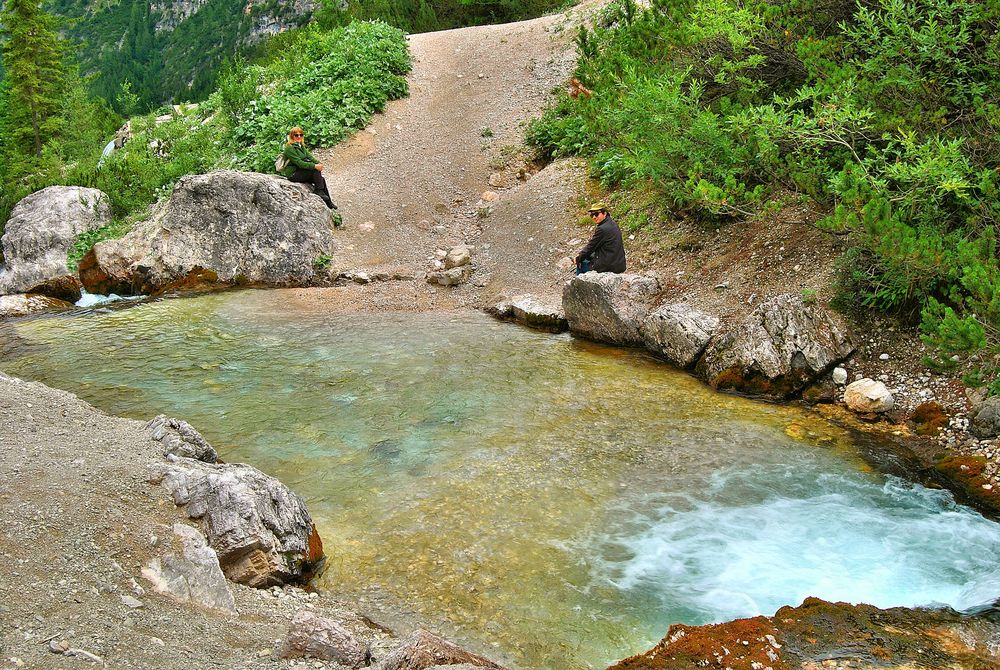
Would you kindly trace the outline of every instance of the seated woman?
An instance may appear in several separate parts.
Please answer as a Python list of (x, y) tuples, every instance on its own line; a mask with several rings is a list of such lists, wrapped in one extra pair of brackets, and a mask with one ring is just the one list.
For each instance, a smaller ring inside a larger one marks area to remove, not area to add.
[(289, 131), (287, 141), (282, 153), (288, 162), (287, 167), (280, 173), (291, 181), (302, 183), (309, 183), (313, 185), (315, 194), (319, 195), (330, 209), (337, 209), (330, 197), (325, 179), (322, 174), (323, 167), (305, 147), (304, 140), (304, 131), (296, 126)]

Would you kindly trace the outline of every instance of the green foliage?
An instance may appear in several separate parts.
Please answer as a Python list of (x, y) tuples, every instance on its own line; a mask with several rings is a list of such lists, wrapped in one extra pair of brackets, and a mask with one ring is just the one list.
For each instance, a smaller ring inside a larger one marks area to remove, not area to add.
[(321, 271), (325, 270), (329, 268), (331, 264), (333, 259), (330, 255), (324, 253), (319, 255), (312, 263), (314, 270)]
[(999, 390), (1000, 318), (997, 242), (1000, 212), (996, 155), (1000, 155), (1000, 3), (969, 0), (884, 0), (774, 3), (767, 0), (659, 0), (638, 13), (627, 0), (610, 5), (594, 30), (581, 29), (577, 42), (580, 58), (576, 75), (594, 95), (560, 99), (526, 134), (543, 158), (577, 154), (590, 157), (592, 171), (606, 186), (659, 194), (661, 209), (715, 221), (757, 217), (789, 193), (829, 212), (820, 225), (849, 236), (852, 248), (842, 261), (839, 305), (919, 315), (925, 342), (934, 348), (936, 365), (956, 365), (955, 357), (976, 356), (981, 363), (969, 380)]

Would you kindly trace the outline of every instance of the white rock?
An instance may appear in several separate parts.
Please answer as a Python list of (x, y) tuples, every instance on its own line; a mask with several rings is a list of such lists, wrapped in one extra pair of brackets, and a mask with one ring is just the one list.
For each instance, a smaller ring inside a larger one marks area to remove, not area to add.
[(879, 413), (891, 410), (894, 405), (894, 399), (891, 393), (884, 383), (869, 378), (865, 378), (847, 385), (843, 400), (852, 411), (867, 413)]
[(832, 378), (834, 382), (839, 385), (842, 385), (846, 383), (848, 378), (848, 374), (845, 368), (837, 366), (832, 373)]

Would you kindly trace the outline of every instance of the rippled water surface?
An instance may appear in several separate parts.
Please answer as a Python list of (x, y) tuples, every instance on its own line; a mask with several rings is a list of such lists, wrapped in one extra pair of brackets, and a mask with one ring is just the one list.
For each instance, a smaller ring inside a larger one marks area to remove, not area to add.
[(6, 324), (0, 327), (0, 370), (70, 390), (109, 412), (145, 419), (162, 412), (189, 420), (218, 448), (225, 461), (246, 461), (283, 480), (306, 498), (331, 558), (320, 587), (360, 599), (375, 612), (395, 611), (519, 668), (596, 668), (657, 642), (671, 622), (703, 623), (762, 613), (810, 596), (887, 606), (944, 603), (963, 609), (1000, 596), (999, 526), (952, 502), (948, 495), (873, 473), (857, 455), (847, 433), (797, 410), (722, 395), (635, 352), (611, 349), (501, 324), (477, 313), (329, 315), (296, 303), (296, 292), (237, 292)]

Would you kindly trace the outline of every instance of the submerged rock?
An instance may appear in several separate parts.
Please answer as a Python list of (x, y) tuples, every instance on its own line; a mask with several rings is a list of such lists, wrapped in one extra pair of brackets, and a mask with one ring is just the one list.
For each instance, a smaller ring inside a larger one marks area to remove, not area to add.
[(174, 524), (173, 531), (181, 546), (179, 552), (171, 552), (150, 561), (142, 571), (143, 577), (150, 582), (155, 591), (181, 601), (194, 603), (209, 608), (235, 613), (235, 601), (221, 569), (217, 553), (209, 547), (204, 536), (194, 528), (183, 524)]
[(685, 304), (667, 304), (653, 311), (643, 322), (640, 331), (647, 349), (680, 368), (686, 368), (693, 364), (705, 349), (719, 324), (719, 320), (713, 316), (699, 311)]
[(81, 264), (81, 278), (86, 289), (93, 293), (152, 293), (193, 273), (211, 273), (220, 285), (304, 286), (317, 279), (316, 259), (334, 252), (333, 226), (323, 201), (292, 182), (269, 175), (231, 171), (218, 171), (207, 174), (182, 177), (177, 183), (168, 201), (147, 221), (140, 223), (122, 239), (99, 243)]
[(370, 658), (369, 646), (356, 639), (341, 623), (306, 610), (301, 610), (294, 617), (282, 646), (281, 657), (285, 659), (298, 658), (313, 658), (336, 663), (341, 666), (356, 668), (368, 666)]
[(805, 304), (799, 295), (784, 294), (762, 303), (744, 321), (709, 344), (696, 369), (714, 387), (721, 390), (731, 390), (774, 399), (784, 399), (794, 394), (835, 364), (848, 356), (854, 350), (848, 332), (831, 314), (817, 306)]
[(69, 309), (73, 307), (72, 303), (49, 297), (37, 295), (10, 295), (0, 296), (0, 319), (19, 317), (57, 309)]
[(650, 310), (651, 303), (659, 290), (659, 282), (655, 278), (629, 274), (621, 274), (589, 272), (575, 277), (564, 285), (562, 302), (569, 329), (573, 334), (590, 339), (613, 344), (636, 346), (643, 343), (640, 329)]
[(547, 305), (533, 295), (524, 294), (499, 302), (489, 311), (498, 318), (510, 320), (529, 327), (552, 332), (563, 332), (569, 327), (561, 306)]
[(211, 464), (191, 459), (170, 456), (167, 463), (153, 465), (150, 482), (164, 486), (191, 519), (200, 519), (211, 547), (216, 550), (223, 571), (229, 580), (255, 587), (264, 587), (301, 581), (322, 557), (322, 546), (303, 500), (279, 481), (245, 464)]
[[(55, 285), (55, 293), (47, 292), (48, 281), (70, 276), (67, 257), (79, 235), (107, 224), (112, 219), (109, 198), (101, 190), (71, 186), (50, 186), (26, 197), (15, 205), (7, 222), (2, 240), (5, 266), (0, 269), (0, 294), (37, 292), (64, 299), (72, 295), (64, 292), (66, 280), (59, 280)], [(80, 299), (78, 290), (75, 299)]]
[(881, 413), (889, 411), (894, 407), (894, 397), (884, 383), (867, 378), (863, 378), (848, 385), (845, 390), (843, 398), (846, 405), (853, 411), (863, 413)]
[(438, 666), (452, 666), (464, 664), (477, 668), (487, 668), (495, 670), (504, 670), (503, 667), (486, 658), (467, 651), (458, 646), (424, 630), (417, 630), (404, 640), (391, 652), (373, 667), (377, 670), (424, 670)]

